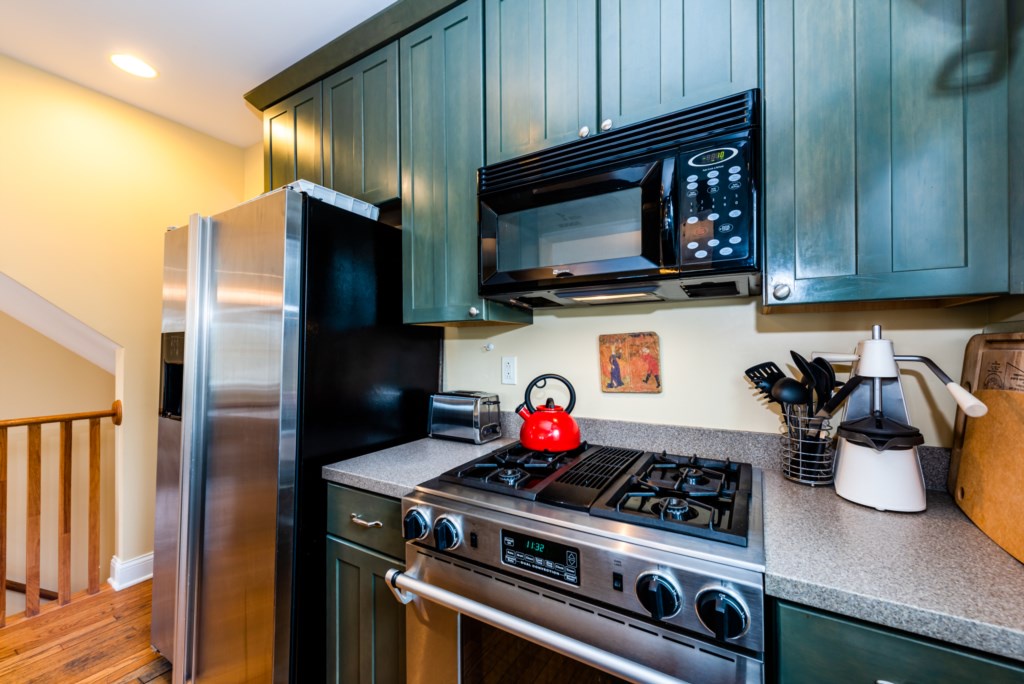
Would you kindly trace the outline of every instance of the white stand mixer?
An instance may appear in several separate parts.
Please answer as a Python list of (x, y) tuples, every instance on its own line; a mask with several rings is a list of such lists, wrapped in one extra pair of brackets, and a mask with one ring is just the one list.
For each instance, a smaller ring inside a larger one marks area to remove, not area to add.
[(898, 361), (922, 362), (940, 378), (966, 415), (976, 417), (984, 415), (988, 409), (984, 404), (954, 381), (929, 359), (921, 356), (896, 356), (890, 340), (882, 339), (880, 325), (872, 327), (872, 338), (859, 342), (855, 354), (817, 353), (812, 355), (836, 363), (852, 362), (851, 377), (858, 375), (872, 382), (862, 382), (853, 390), (847, 402), (843, 421), (838, 428), (837, 457), (835, 476), (835, 493), (851, 501), (880, 510), (911, 512), (923, 511), (926, 507), (925, 486), (917, 449), (924, 442), (920, 430), (910, 425), (900, 379)]

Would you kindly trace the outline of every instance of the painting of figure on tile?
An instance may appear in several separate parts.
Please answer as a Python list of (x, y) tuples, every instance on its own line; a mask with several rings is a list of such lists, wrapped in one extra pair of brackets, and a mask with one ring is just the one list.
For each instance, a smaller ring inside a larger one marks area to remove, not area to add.
[(602, 391), (613, 393), (660, 393), (662, 389), (662, 376), (660, 366), (660, 342), (656, 332), (639, 332), (599, 335), (600, 378)]

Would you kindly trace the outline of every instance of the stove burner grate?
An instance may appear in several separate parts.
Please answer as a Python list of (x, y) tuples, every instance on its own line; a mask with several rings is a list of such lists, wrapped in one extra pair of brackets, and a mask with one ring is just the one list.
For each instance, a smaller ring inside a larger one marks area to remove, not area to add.
[(730, 462), (662, 454), (653, 454), (619, 485), (608, 490), (590, 510), (592, 515), (723, 541), (742, 546), (746, 545), (747, 510), (750, 496), (750, 465)]

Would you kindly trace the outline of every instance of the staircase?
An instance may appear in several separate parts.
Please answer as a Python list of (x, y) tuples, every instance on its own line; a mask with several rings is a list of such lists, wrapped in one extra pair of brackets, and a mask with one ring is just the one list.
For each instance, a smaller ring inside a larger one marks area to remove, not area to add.
[[(100, 462), (101, 444), (100, 419), (110, 417), (116, 426), (121, 423), (122, 409), (120, 401), (115, 401), (111, 409), (107, 410), (0, 421), (0, 581), (5, 589), (25, 593), (24, 619), (40, 615), (40, 598), (51, 598), (54, 602), (53, 607), (67, 606), (73, 599), (71, 585), (72, 435), (75, 422), (87, 421), (89, 433), (88, 464), (88, 585), (84, 595), (97, 594), (100, 590), (99, 572), (100, 520)], [(42, 510), (42, 450), (41, 427), (48, 424), (59, 424), (60, 439), (57, 457), (59, 467), (57, 529), (57, 590), (45, 590), (40, 587), (40, 541)], [(8, 488), (9, 430), (27, 428), (26, 470), (25, 573), (23, 584), (7, 579), (7, 540), (9, 535)], [(7, 623), (6, 590), (0, 594), (0, 629)]]

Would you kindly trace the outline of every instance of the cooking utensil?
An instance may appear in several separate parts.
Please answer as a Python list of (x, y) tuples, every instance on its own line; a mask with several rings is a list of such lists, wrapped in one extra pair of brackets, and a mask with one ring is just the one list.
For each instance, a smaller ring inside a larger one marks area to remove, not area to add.
[(797, 404), (808, 405), (811, 397), (811, 390), (804, 384), (791, 377), (785, 376), (776, 381), (773, 385), (771, 391), (772, 398), (780, 403), (784, 404), (797, 405)]
[[(576, 395), (573, 386), (566, 378), (555, 374), (544, 374), (532, 380), (526, 388), (524, 402), (516, 408), (516, 413), (525, 420), (520, 432), (520, 442), (527, 448), (535, 451), (560, 452), (577, 448), (580, 444), (580, 430), (576, 421), (569, 415), (575, 406)], [(556, 405), (553, 398), (548, 398), (543, 406), (535, 408), (531, 401), (531, 393), (534, 388), (544, 388), (549, 379), (557, 380), (565, 385), (569, 392), (570, 400), (566, 408)]]
[(836, 377), (834, 368), (826, 359), (819, 357), (814, 357), (811, 362), (815, 366), (816, 366), (824, 373), (823, 377), (824, 379), (819, 390), (818, 404), (816, 406), (816, 412), (821, 410), (828, 402), (831, 398), (835, 389), (836, 383)]
[(863, 376), (854, 375), (841, 386), (839, 390), (833, 394), (823, 407), (816, 412), (814, 417), (820, 419), (829, 418), (843, 402), (864, 379)]
[[(801, 382), (813, 391), (817, 384), (814, 366), (804, 357), (796, 351), (791, 350), (791, 356), (802, 375)], [(810, 392), (807, 400), (808, 414), (814, 413), (814, 391)]]
[(765, 396), (770, 400), (774, 401), (771, 392), (773, 385), (780, 379), (787, 376), (774, 362), (770, 361), (758, 364), (749, 368), (744, 371), (745, 374), (761, 392)]

